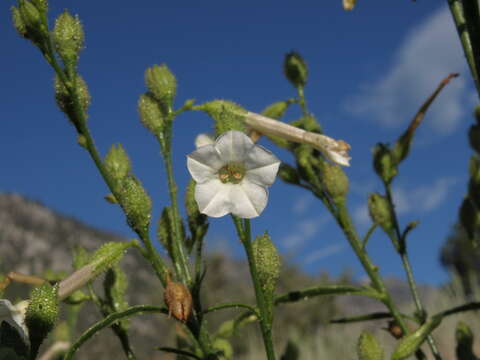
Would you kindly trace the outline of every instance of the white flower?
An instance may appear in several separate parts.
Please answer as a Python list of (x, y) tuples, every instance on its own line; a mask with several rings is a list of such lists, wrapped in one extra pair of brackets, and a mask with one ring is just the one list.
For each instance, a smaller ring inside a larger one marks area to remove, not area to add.
[(202, 146), (214, 144), (215, 143), (215, 139), (213, 135), (209, 134), (202, 133), (197, 136), (195, 140), (195, 144), (196, 148), (198, 148)]
[(0, 324), (5, 321), (6, 322), (17, 330), (17, 331), (21, 336), (25, 343), (25, 344), (29, 344), (28, 335), (28, 330), (25, 324), (25, 317), (26, 309), (28, 306), (29, 301), (22, 301), (15, 305), (12, 305), (10, 301), (6, 299), (0, 299)]
[(241, 131), (228, 131), (217, 138), (215, 144), (202, 146), (187, 156), (187, 164), (190, 174), (197, 183), (195, 190), (195, 199), (201, 212), (212, 217), (220, 217), (230, 213), (243, 218), (252, 218), (260, 215), (267, 203), (268, 197), (267, 187), (273, 184), (280, 164), (278, 158), (262, 147), (254, 144), (252, 140)]

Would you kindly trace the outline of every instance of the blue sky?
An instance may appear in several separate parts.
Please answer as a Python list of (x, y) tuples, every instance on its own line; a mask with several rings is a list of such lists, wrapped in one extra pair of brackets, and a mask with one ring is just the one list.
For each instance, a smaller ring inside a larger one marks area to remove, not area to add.
[[(80, 58), (80, 72), (87, 82), (93, 99), (90, 111), (90, 126), (100, 152), (104, 155), (112, 143), (122, 143), (132, 159), (134, 172), (141, 179), (154, 202), (154, 223), (168, 198), (162, 162), (154, 138), (140, 125), (136, 107), (138, 96), (145, 91), (142, 74), (149, 65), (166, 63), (178, 78), (177, 107), (191, 97), (199, 103), (217, 98), (232, 100), (257, 113), (272, 102), (292, 97), (295, 93), (282, 74), (283, 55), (292, 49), (300, 52), (308, 63), (310, 75), (306, 93), (310, 109), (317, 117), (328, 135), (351, 143), (352, 166), (346, 170), (351, 180), (350, 207), (361, 234), (368, 230), (369, 222), (365, 204), (368, 192), (381, 191), (380, 183), (372, 173), (371, 150), (376, 142), (393, 142), (406, 126), (421, 104), (443, 77), (452, 72), (461, 73), (436, 100), (417, 134), (411, 155), (402, 165), (394, 186), (395, 197), (402, 226), (412, 220), (420, 220), (420, 225), (410, 236), (409, 246), (415, 275), (420, 282), (437, 284), (447, 280), (447, 274), (439, 265), (438, 252), (456, 219), (458, 207), (466, 190), (468, 158), (471, 154), (466, 141), (466, 131), (473, 120), (471, 114), (477, 100), (446, 3), (427, 1), (373, 2), (361, 1), (353, 12), (343, 12), (340, 1), (258, 2), (249, 0), (235, 3), (220, 1), (191, 2), (167, 1), (59, 1), (51, 0), (51, 20), (65, 8), (80, 15), (86, 34), (86, 46)], [(0, 5), (2, 55), (0, 59), (3, 80), (0, 88), (2, 129), (0, 133), (1, 191), (17, 192), (88, 224), (133, 237), (119, 209), (103, 201), (107, 189), (86, 153), (76, 145), (74, 129), (56, 108), (52, 88), (53, 73), (32, 45), (18, 37), (10, 24), (9, 8), (15, 2), (3, 1)], [(337, 275), (348, 267), (359, 280), (364, 277), (363, 271), (328, 213), (305, 191), (278, 182), (271, 188), (268, 208), (252, 224), (255, 234), (267, 230), (286, 258), (313, 273), (324, 271)], [(182, 190), (189, 180), (184, 157), (194, 149), (193, 140), (198, 133), (212, 131), (212, 121), (202, 113), (188, 113), (178, 118), (175, 125), (174, 145), (175, 175)], [(212, 219), (207, 248), (227, 251), (234, 256), (243, 256), (228, 217)], [(378, 231), (369, 242), (369, 251), (384, 275), (403, 277), (403, 272), (388, 240)], [(285, 161), (291, 161), (291, 156), (263, 140), (262, 143)], [(287, 113), (287, 120), (294, 120), (296, 112)]]

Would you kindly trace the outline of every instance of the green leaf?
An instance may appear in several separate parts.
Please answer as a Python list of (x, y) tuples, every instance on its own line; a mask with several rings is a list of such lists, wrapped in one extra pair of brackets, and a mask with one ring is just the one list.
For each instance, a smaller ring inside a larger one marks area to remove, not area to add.
[(378, 299), (381, 297), (374, 289), (367, 287), (357, 287), (349, 285), (324, 285), (322, 286), (314, 287), (301, 290), (288, 292), (288, 293), (278, 297), (275, 300), (275, 304), (300, 301), (301, 300), (316, 296), (324, 296), (347, 295), (362, 295)]
[(403, 338), (396, 347), (392, 355), (391, 360), (401, 360), (407, 358), (420, 348), (420, 347), (426, 339), (440, 324), (442, 320), (442, 316), (434, 316), (415, 331), (408, 335)]
[(153, 306), (145, 305), (137, 305), (129, 308), (124, 311), (111, 314), (99, 321), (93, 325), (82, 334), (72, 345), (69, 350), (65, 355), (64, 360), (69, 360), (73, 359), (74, 355), (83, 344), (91, 338), (98, 332), (105, 328), (109, 327), (120, 320), (125, 319), (136, 314), (140, 314), (148, 312), (155, 313), (162, 313), (168, 315), (168, 310), (164, 307)]
[(356, 316), (340, 318), (331, 320), (330, 323), (340, 324), (341, 322), (342, 324), (360, 322), (373, 320), (386, 319), (390, 318), (393, 316), (388, 312), (377, 312), (373, 313)]

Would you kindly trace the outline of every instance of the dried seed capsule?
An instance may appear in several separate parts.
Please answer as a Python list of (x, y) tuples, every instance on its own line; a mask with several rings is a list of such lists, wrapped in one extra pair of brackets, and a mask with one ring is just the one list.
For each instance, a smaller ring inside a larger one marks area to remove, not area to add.
[(189, 290), (184, 284), (172, 281), (168, 275), (167, 280), (167, 286), (164, 293), (164, 300), (169, 312), (169, 316), (173, 316), (178, 320), (183, 322), (187, 322), (190, 315), (192, 311), (192, 297)]

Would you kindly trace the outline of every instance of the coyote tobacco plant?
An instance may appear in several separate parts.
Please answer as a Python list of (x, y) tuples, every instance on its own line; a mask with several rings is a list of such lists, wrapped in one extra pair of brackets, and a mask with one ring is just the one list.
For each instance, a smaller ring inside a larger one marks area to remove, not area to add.
[[(378, 142), (373, 151), (373, 168), (384, 188), (383, 192), (370, 194), (368, 206), (373, 225), (364, 237), (359, 235), (347, 206), (349, 180), (341, 166), (356, 166), (354, 151), (346, 141), (327, 136), (308, 107), (305, 94), (308, 82), (308, 67), (299, 53), (291, 52), (284, 57), (284, 75), (294, 89), (293, 97), (267, 106), (262, 114), (254, 113), (229, 100), (219, 99), (197, 104), (191, 99), (177, 107), (177, 80), (172, 70), (176, 64), (153, 65), (145, 71), (145, 91), (138, 100), (139, 120), (158, 142), (166, 171), (169, 197), (155, 230), (167, 256), (163, 257), (153, 243), (150, 235), (154, 227), (151, 214), (153, 200), (136, 175), (126, 149), (121, 145), (113, 145), (103, 157), (97, 149), (87, 120), (91, 98), (87, 84), (79, 72), (80, 54), (88, 40), (79, 17), (65, 11), (57, 17), (52, 28), (47, 0), (18, 0), (11, 13), (14, 27), (21, 36), (37, 48), (54, 74), (54, 96), (58, 106), (73, 126), (80, 149), (90, 157), (109, 189), (104, 199), (120, 207), (136, 238), (130, 242), (103, 244), (93, 255), (79, 249), (74, 258), (74, 273), (53, 284), (32, 274), (9, 273), (0, 284), (1, 291), (14, 280), (34, 285), (30, 298), (14, 305), (7, 299), (0, 300), (0, 359), (36, 359), (42, 351), (41, 345), (55, 326), (61, 308), (91, 302), (98, 307), (103, 317), (62, 350), (64, 360), (75, 358), (76, 351), (98, 332), (111, 327), (127, 359), (137, 359), (129, 338), (137, 336), (128, 328), (128, 318), (143, 313), (159, 313), (165, 315), (165, 321), (177, 326), (189, 336), (175, 347), (163, 343), (158, 349), (175, 355), (180, 359), (233, 359), (235, 355), (227, 337), (222, 337), (208, 327), (206, 319), (210, 313), (224, 309), (237, 309), (241, 314), (223, 325), (232, 327), (231, 333), (245, 331), (240, 325), (247, 320), (259, 324), (267, 360), (301, 358), (301, 351), (290, 342), (282, 357), (274, 346), (275, 329), (274, 308), (284, 304), (326, 295), (357, 295), (369, 297), (384, 305), (384, 312), (331, 320), (337, 324), (382, 319), (389, 323), (388, 331), (398, 340), (390, 359), (399, 360), (413, 356), (425, 360), (428, 352), (436, 359), (442, 359), (433, 332), (447, 315), (480, 309), (480, 302), (473, 302), (430, 315), (420, 300), (408, 252), (408, 236), (417, 224), (413, 221), (404, 227), (400, 226), (390, 187), (397, 177), (401, 163), (409, 156), (415, 133), (430, 105), (439, 93), (457, 74), (447, 76), (422, 106), (405, 131), (391, 144)], [(320, 201), (337, 224), (367, 274), (369, 282), (363, 286), (329, 285), (278, 293), (276, 287), (280, 272), (281, 259), (267, 229), (260, 234), (251, 234), (251, 219), (258, 217), (268, 205), (268, 187), (273, 186), (277, 175), (288, 184), (300, 187)], [(255, 303), (222, 303), (204, 307), (200, 290), (206, 273), (204, 261), (204, 240), (211, 219), (228, 215), (245, 251), (255, 295)], [(377, 228), (390, 240), (403, 265), (416, 311), (413, 315), (402, 313), (369, 253), (368, 239)], [(128, 277), (118, 265), (126, 251), (138, 251), (149, 263), (158, 280), (156, 286), (164, 288), (164, 303), (129, 306), (125, 299)], [(480, 14), (476, 0), (448, 0), (472, 74), (479, 90), (480, 52)], [(480, 116), (477, 110), (476, 124), (470, 129), (470, 143), (475, 153), (470, 160), (470, 183), (459, 213), (460, 220), (473, 242), (478, 241), (480, 222), (480, 162), (479, 158)], [(173, 164), (173, 124), (184, 112), (204, 111), (214, 123), (216, 135), (198, 134), (195, 151), (184, 155), (185, 163)], [(358, 358), (367, 360), (382, 359), (386, 356), (382, 345), (371, 333), (358, 334)], [(186, 192), (186, 219), (182, 219), (173, 167), (187, 168), (193, 178)], [(465, 324), (459, 324), (456, 331), (458, 360), (472, 359), (473, 334)], [(298, 107), (302, 117), (290, 123), (281, 121), (289, 107)], [(99, 294), (91, 284), (100, 273), (105, 273), (104, 295)], [(278, 147), (291, 153), (295, 163), (289, 164), (276, 156)], [(263, 136), (271, 140), (270, 151), (255, 143)], [(345, 10), (353, 10), (357, 2), (343, 0)], [(348, 139), (350, 130), (346, 127), (342, 137)]]

